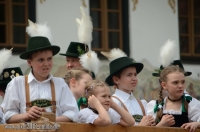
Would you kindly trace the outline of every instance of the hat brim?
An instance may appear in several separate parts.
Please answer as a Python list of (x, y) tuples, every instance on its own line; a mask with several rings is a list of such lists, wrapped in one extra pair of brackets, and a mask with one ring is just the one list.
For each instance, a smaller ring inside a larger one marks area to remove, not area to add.
[(60, 50), (60, 47), (58, 46), (52, 45), (50, 46), (40, 47), (33, 50), (30, 50), (21, 54), (20, 57), (21, 59), (25, 59), (26, 60), (30, 54), (34, 53), (34, 52), (47, 49), (47, 50), (51, 50), (53, 52), (53, 56), (57, 54)]
[[(160, 74), (158, 73), (152, 73), (152, 76), (156, 77), (160, 77)], [(193, 73), (191, 72), (187, 72), (189, 71), (185, 72), (184, 73), (185, 76), (189, 76)]]
[(139, 74), (143, 68), (143, 64), (141, 63), (131, 63), (133, 64), (129, 64), (122, 66), (124, 67), (121, 67), (108, 76), (105, 81), (109, 86), (113, 86), (114, 84), (112, 78), (115, 74), (121, 70), (126, 69), (124, 68), (131, 67), (132, 66), (136, 68), (137, 75), (138, 74)]
[(78, 59), (79, 55), (72, 53), (68, 52), (66, 53), (60, 53), (60, 55), (64, 56), (77, 57)]

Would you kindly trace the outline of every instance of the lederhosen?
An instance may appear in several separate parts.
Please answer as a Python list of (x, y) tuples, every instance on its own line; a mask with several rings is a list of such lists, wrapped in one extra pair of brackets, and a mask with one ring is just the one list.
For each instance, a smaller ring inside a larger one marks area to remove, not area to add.
[[(143, 116), (145, 116), (146, 115), (144, 107), (141, 101), (137, 98), (136, 97), (138, 104), (139, 102), (140, 107), (142, 111), (143, 115), (132, 115), (136, 122), (140, 122), (142, 120)], [(122, 105), (127, 112), (129, 112), (127, 108), (119, 98), (115, 96), (112, 96), (112, 97), (117, 99)]]
[(47, 107), (51, 106), (52, 107), (52, 111), (55, 115), (56, 113), (56, 108), (55, 93), (55, 88), (54, 84), (52, 80), (50, 80), (51, 89), (52, 97), (52, 101), (51, 101), (44, 99), (32, 101), (30, 103), (30, 94), (28, 80), (28, 76), (25, 76), (25, 84), (26, 100), (26, 111), (28, 111), (32, 106), (36, 106), (44, 108)]
[[(174, 114), (170, 114), (174, 116), (175, 124), (172, 126), (170, 127), (181, 127), (184, 123), (188, 123), (189, 121), (188, 117), (188, 113), (185, 108), (184, 99), (185, 101), (184, 95), (182, 98), (182, 114), (180, 115)], [(163, 113), (163, 115), (167, 114), (168, 113)]]

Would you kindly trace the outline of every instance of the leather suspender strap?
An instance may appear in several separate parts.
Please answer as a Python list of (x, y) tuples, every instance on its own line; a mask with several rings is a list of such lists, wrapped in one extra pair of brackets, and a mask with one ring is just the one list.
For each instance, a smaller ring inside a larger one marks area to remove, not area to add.
[(28, 80), (28, 76), (25, 76), (25, 86), (26, 100), (26, 111), (28, 111), (32, 105), (30, 102), (30, 96), (29, 87)]
[(124, 104), (118, 97), (114, 96), (112, 96), (112, 97), (117, 99), (122, 105), (127, 112), (129, 112), (127, 108)]
[(52, 112), (55, 113), (56, 113), (56, 107), (55, 94), (55, 88), (54, 84), (52, 80), (50, 80), (51, 87), (52, 99), (51, 103), (52, 107)]
[(146, 116), (145, 110), (143, 105), (141, 101), (142, 100), (140, 100), (137, 98), (136, 98), (142, 110), (143, 116)]
[[(30, 94), (28, 80), (28, 76), (25, 76), (25, 85), (26, 99), (26, 111), (28, 111), (32, 106), (32, 105), (30, 101)], [(52, 112), (55, 113), (56, 113), (56, 108), (55, 93), (55, 88), (54, 84), (52, 80), (50, 80), (51, 89), (52, 97), (51, 106), (52, 104)]]

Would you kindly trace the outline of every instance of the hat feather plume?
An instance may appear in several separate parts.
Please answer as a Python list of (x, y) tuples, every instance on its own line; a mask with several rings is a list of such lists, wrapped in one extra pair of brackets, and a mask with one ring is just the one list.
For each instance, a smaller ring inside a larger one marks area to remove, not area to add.
[(109, 52), (101, 52), (101, 54), (102, 54), (106, 57), (107, 57), (110, 62), (116, 59), (123, 57), (127, 57), (127, 56), (122, 50), (118, 48), (115, 48), (113, 49)]
[(83, 7), (81, 5), (80, 10), (82, 16), (81, 19), (76, 18), (76, 22), (78, 27), (78, 38), (80, 43), (83, 43), (89, 45), (91, 43), (92, 39), (92, 33), (93, 27), (91, 19), (91, 17), (85, 14)]
[(167, 42), (161, 47), (160, 54), (160, 61), (163, 67), (167, 67), (168, 66), (174, 61), (176, 45), (174, 42), (175, 41), (167, 40)]
[(41, 36), (48, 38), (51, 43), (52, 41), (52, 37), (50, 29), (47, 25), (47, 23), (43, 24), (38, 24), (31, 22), (33, 21), (28, 20), (29, 25), (26, 29), (26, 31), (30, 37)]
[(10, 50), (3, 48), (5, 49), (0, 50), (0, 58), (1, 56), (0, 65), (0, 74), (1, 74), (3, 70), (7, 67), (9, 60), (12, 55), (12, 50)]
[(96, 75), (98, 73), (100, 62), (99, 58), (97, 56), (96, 52), (92, 51), (90, 51), (84, 54), (79, 57), (80, 58), (80, 62), (83, 67), (89, 70), (94, 72)]

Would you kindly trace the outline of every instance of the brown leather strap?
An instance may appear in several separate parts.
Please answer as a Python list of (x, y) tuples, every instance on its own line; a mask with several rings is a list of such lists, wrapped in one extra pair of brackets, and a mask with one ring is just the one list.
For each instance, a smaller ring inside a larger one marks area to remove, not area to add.
[[(28, 80), (28, 76), (25, 76), (25, 85), (26, 99), (26, 111), (28, 111), (32, 106), (32, 105), (30, 101), (30, 94)], [(54, 84), (52, 80), (50, 80), (51, 89), (52, 97), (51, 106), (52, 104), (52, 112), (55, 113), (56, 113), (56, 108), (55, 93), (55, 88)]]
[(127, 112), (129, 112), (127, 108), (124, 104), (118, 97), (114, 96), (112, 96), (112, 97), (117, 99), (121, 104)]
[(52, 107), (52, 112), (55, 113), (56, 113), (56, 107), (55, 94), (55, 88), (54, 84), (52, 80), (50, 80), (51, 87), (52, 99), (51, 103)]
[(137, 98), (136, 98), (142, 110), (142, 111), (144, 117), (146, 115), (144, 107), (141, 101), (142, 100), (140, 100)]
[(32, 105), (31, 106), (30, 98), (30, 94), (28, 80), (28, 76), (24, 76), (25, 78), (25, 85), (26, 99), (26, 111), (28, 111)]

